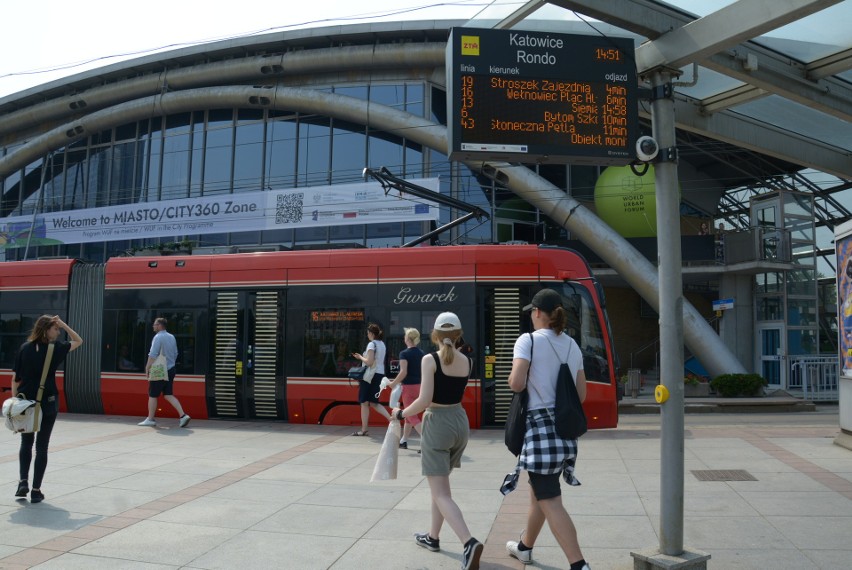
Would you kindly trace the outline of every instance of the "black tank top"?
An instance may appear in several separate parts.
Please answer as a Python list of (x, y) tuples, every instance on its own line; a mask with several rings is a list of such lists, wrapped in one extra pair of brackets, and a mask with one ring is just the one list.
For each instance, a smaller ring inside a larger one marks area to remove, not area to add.
[(446, 405), (460, 404), (472, 369), (472, 360), (468, 357), (470, 368), (468, 375), (462, 377), (454, 376), (450, 376), (444, 373), (441, 367), (440, 355), (436, 352), (431, 352), (436, 365), (432, 402), (437, 404)]

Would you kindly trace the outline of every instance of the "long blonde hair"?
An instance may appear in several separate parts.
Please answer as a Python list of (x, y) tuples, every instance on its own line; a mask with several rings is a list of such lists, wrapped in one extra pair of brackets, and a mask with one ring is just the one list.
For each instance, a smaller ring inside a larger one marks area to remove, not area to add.
[(433, 330), (431, 334), (431, 340), (435, 345), (442, 363), (446, 365), (450, 365), (454, 362), (455, 349), (463, 332), (460, 328), (459, 330), (445, 331)]

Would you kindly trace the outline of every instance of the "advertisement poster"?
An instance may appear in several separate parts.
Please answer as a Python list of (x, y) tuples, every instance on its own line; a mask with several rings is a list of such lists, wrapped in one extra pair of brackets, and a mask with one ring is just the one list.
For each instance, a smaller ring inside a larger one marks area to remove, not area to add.
[[(415, 197), (400, 198), (398, 192), (392, 190), (387, 196), (380, 184), (373, 182), (220, 195), (67, 211), (4, 218), (0, 219), (0, 249), (16, 247), (68, 244), (202, 234), (363, 224), (428, 221), (438, 220), (439, 211), (435, 203)], [(438, 192), (438, 178), (412, 180), (413, 183)]]
[(844, 376), (852, 378), (852, 225), (843, 237), (839, 231), (836, 240), (838, 305), (839, 317), (839, 336), (842, 372)]

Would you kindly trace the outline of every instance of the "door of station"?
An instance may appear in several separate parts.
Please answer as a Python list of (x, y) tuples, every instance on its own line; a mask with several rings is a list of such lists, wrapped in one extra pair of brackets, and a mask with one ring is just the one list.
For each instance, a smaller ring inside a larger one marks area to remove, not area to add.
[(787, 374), (786, 347), (784, 329), (781, 325), (766, 325), (758, 324), (757, 328), (758, 342), (758, 357), (757, 368), (759, 372), (767, 381), (769, 385), (786, 388)]

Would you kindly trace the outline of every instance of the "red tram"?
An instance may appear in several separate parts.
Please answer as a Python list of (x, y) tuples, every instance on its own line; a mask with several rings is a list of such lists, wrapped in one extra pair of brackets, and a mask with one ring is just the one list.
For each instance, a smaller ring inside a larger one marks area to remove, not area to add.
[[(617, 413), (614, 354), (602, 290), (582, 257), (572, 250), (532, 245), (477, 245), (469, 246), (274, 252), (210, 255), (111, 258), (106, 264), (89, 264), (69, 259), (0, 263), (0, 385), (7, 391), (14, 355), (40, 313), (59, 314), (83, 336), (85, 344), (67, 358), (64, 371), (58, 374), (63, 412), (145, 415), (146, 380), (143, 371), (155, 316), (165, 316), (180, 348), (175, 389), (186, 411), (195, 418), (253, 419), (340, 425), (360, 425), (356, 386), (345, 377), (348, 368), (357, 364), (348, 355), (365, 350), (367, 324), (374, 321), (384, 328), (390, 376), (396, 373), (396, 358), (403, 347), (403, 327), (417, 327), (424, 336), (420, 347), (430, 351), (429, 332), (437, 314), (444, 311), (457, 312), (464, 326), (464, 339), (475, 365), (463, 403), (473, 428), (503, 424), (511, 396), (506, 383), (515, 339), (531, 326), (520, 310), (543, 285), (561, 292), (570, 317), (568, 331), (582, 348), (588, 385), (586, 409), (591, 428), (616, 427)], [(370, 420), (378, 425), (384, 421), (375, 412)], [(174, 414), (167, 405), (161, 415)]]

